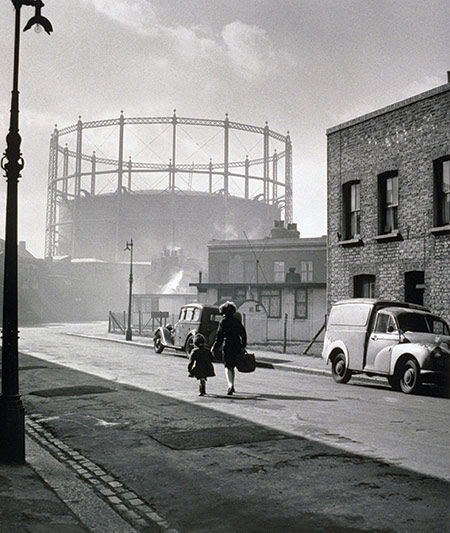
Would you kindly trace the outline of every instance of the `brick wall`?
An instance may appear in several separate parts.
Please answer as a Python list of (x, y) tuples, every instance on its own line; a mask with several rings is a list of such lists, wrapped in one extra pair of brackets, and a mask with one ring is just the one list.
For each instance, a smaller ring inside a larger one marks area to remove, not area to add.
[[(353, 296), (353, 276), (360, 274), (376, 275), (375, 297), (405, 300), (404, 272), (416, 270), (425, 272), (424, 305), (450, 320), (450, 231), (437, 234), (431, 231), (433, 227), (433, 160), (450, 154), (450, 83), (428, 92), (328, 130), (328, 306), (337, 300)], [(388, 242), (374, 240), (378, 233), (378, 206), (377, 175), (390, 170), (398, 170), (399, 192), (398, 219), (399, 239)], [(342, 223), (342, 184), (354, 180), (361, 180), (361, 222), (360, 243), (344, 246), (339, 238), (344, 234)]]

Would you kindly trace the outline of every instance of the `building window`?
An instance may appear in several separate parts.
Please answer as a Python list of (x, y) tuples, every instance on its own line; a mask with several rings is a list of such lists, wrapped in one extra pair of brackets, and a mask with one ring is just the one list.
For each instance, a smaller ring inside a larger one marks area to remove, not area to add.
[(256, 272), (255, 265), (255, 261), (244, 261), (243, 264), (243, 281), (246, 283), (250, 283), (254, 281), (255, 281), (255, 270)]
[(300, 318), (304, 319), (307, 318), (307, 289), (295, 289), (295, 318)]
[(269, 318), (281, 318), (281, 291), (278, 289), (260, 289), (260, 301), (264, 306), (267, 312)]
[(285, 280), (285, 262), (283, 261), (274, 261), (274, 281), (277, 282), (284, 282)]
[(379, 235), (392, 233), (398, 229), (398, 171), (391, 171), (383, 173), (378, 176), (378, 194), (379, 216), (379, 224), (378, 231)]
[(227, 261), (220, 261), (218, 264), (218, 282), (228, 282), (229, 280), (229, 262)]
[(450, 224), (450, 156), (446, 156), (434, 161), (433, 165), (434, 169), (434, 186), (435, 226), (444, 226)]
[(229, 287), (227, 288), (218, 288), (218, 300), (219, 304), (223, 303), (226, 301), (233, 301), (238, 308), (246, 299), (246, 287)]
[(353, 298), (375, 298), (375, 276), (371, 275), (363, 274), (361, 275), (354, 276), (353, 281)]
[(234, 288), (233, 299), (234, 303), (239, 307), (246, 299), (246, 288), (244, 287), (236, 287)]
[(358, 238), (360, 234), (360, 181), (355, 181), (353, 182), (349, 182), (343, 185), (343, 221), (344, 239), (351, 239)]
[(313, 281), (313, 262), (311, 261), (301, 261), (301, 282), (309, 282)]

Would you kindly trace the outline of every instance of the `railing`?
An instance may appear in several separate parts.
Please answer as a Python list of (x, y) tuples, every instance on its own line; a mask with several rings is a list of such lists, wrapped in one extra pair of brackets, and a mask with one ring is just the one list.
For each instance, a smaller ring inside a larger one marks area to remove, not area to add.
[[(166, 326), (169, 316), (169, 312), (147, 312), (140, 311), (131, 313), (132, 333), (142, 336), (152, 336), (158, 327)], [(120, 333), (125, 334), (127, 326), (128, 316), (127, 312), (117, 312), (109, 311), (108, 324), (108, 332), (113, 333)]]

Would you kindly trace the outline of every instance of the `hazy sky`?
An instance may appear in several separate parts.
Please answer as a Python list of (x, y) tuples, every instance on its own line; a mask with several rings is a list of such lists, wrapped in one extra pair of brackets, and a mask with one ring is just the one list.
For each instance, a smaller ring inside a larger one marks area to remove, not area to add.
[[(303, 236), (321, 235), (326, 232), (326, 128), (447, 82), (446, 71), (450, 69), (448, 0), (242, 0), (47, 0), (42, 13), (52, 21), (54, 32), (51, 36), (31, 31), (22, 35), (20, 90), (22, 149), (26, 165), (20, 185), (19, 237), (35, 255), (43, 257), (49, 137), (55, 123), (60, 127), (75, 123), (79, 115), (88, 120), (118, 117), (122, 108), (126, 116), (168, 116), (176, 107), (178, 115), (222, 119), (227, 111), (231, 120), (263, 126), (267, 119), (271, 128), (282, 133), (291, 132), (294, 154), (294, 217)], [(8, 130), (12, 68), (14, 10), (9, 0), (2, 0), (0, 8), (0, 70), (0, 109), (1, 135), (3, 140)], [(0, 234), (3, 239), (6, 183), (3, 179), (0, 188), (1, 221)], [(23, 10), (23, 26), (34, 11), (26, 6)]]

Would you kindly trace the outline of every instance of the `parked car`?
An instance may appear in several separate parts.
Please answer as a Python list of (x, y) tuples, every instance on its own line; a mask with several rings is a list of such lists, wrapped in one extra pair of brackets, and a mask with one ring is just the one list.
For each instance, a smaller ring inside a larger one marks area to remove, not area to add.
[(357, 298), (338, 302), (332, 306), (328, 319), (322, 355), (327, 364), (331, 364), (332, 376), (337, 383), (347, 383), (353, 374), (363, 373), (370, 376), (377, 375), (386, 377), (392, 388), (408, 393), (413, 393), (424, 379), (448, 383), (450, 354), (450, 330), (447, 323), (424, 307), (408, 303)]
[(219, 322), (221, 318), (218, 307), (193, 303), (181, 307), (179, 315), (178, 322), (173, 326), (170, 324), (157, 329), (154, 334), (154, 349), (156, 353), (162, 353), (165, 347), (169, 347), (184, 351), (189, 355), (193, 348), (193, 340), (196, 333), (200, 333), (205, 337), (208, 347), (211, 347), (214, 342)]

